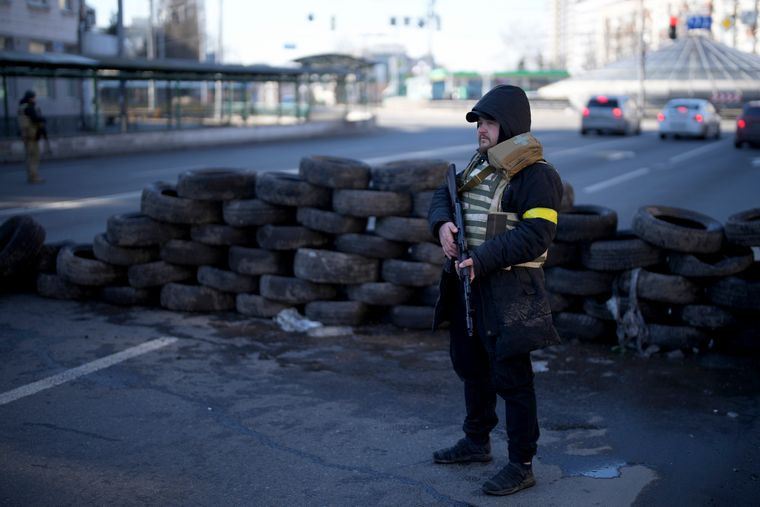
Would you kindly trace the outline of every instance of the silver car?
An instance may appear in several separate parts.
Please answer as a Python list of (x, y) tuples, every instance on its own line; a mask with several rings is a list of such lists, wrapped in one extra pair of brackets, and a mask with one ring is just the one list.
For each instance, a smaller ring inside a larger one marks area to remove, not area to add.
[(683, 137), (698, 137), (703, 139), (709, 137), (719, 138), (721, 134), (721, 118), (713, 105), (708, 100), (691, 98), (679, 98), (668, 101), (662, 111), (658, 115), (659, 135), (662, 140), (671, 135), (676, 138)]
[(585, 136), (590, 130), (601, 134), (607, 132), (623, 134), (638, 134), (642, 131), (640, 125), (641, 121), (640, 112), (636, 103), (630, 96), (617, 96), (597, 95), (590, 98), (583, 110), (580, 133)]

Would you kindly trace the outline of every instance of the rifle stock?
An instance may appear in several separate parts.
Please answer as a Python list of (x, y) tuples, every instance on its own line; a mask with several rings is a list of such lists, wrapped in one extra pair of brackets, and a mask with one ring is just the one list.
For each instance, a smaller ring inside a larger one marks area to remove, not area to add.
[[(456, 235), (456, 242), (458, 251), (458, 255), (456, 260), (457, 266), (462, 262), (469, 258), (465, 237), (463, 214), (460, 200), (457, 191), (455, 164), (450, 164), (448, 169), (446, 178), (454, 219), (454, 223), (458, 231)], [(465, 318), (467, 333), (469, 337), (474, 335), (472, 316), (471, 297), (470, 268), (458, 269), (460, 279), (463, 285), (463, 297), (465, 304)]]

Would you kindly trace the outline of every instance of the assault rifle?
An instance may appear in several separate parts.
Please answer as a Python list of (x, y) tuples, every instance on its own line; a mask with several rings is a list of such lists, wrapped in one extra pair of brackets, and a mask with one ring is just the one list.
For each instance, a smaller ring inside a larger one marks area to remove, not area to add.
[[(456, 235), (456, 243), (458, 251), (458, 256), (455, 262), (457, 266), (469, 257), (466, 246), (464, 223), (461, 204), (457, 193), (456, 172), (455, 164), (450, 164), (448, 170), (446, 177), (447, 186), (449, 192), (454, 219), (454, 223), (458, 231)], [(466, 328), (468, 336), (473, 336), (474, 331), (473, 327), (471, 301), (470, 268), (464, 268), (459, 270), (459, 276), (463, 284), (463, 290), (466, 314), (465, 315)]]

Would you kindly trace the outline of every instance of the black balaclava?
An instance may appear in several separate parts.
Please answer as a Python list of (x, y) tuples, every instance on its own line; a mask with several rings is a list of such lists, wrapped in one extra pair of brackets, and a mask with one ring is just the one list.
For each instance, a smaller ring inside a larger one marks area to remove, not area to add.
[(531, 119), (530, 105), (525, 93), (521, 88), (511, 85), (498, 85), (485, 94), (466, 115), (466, 121), (471, 122), (477, 122), (480, 116), (497, 121), (500, 126), (499, 143), (518, 135), (530, 131)]

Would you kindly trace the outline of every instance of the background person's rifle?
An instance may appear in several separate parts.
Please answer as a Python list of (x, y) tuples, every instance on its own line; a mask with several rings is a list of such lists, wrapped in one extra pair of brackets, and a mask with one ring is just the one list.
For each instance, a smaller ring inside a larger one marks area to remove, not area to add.
[[(450, 164), (447, 172), (446, 179), (454, 217), (454, 223), (458, 231), (456, 235), (456, 242), (458, 253), (455, 269), (460, 263), (469, 258), (466, 246), (464, 223), (461, 204), (457, 193), (456, 172), (455, 164)], [(463, 290), (466, 314), (465, 315), (466, 327), (468, 336), (473, 336), (474, 331), (472, 318), (471, 297), (470, 268), (459, 269), (459, 277), (463, 284)]]

